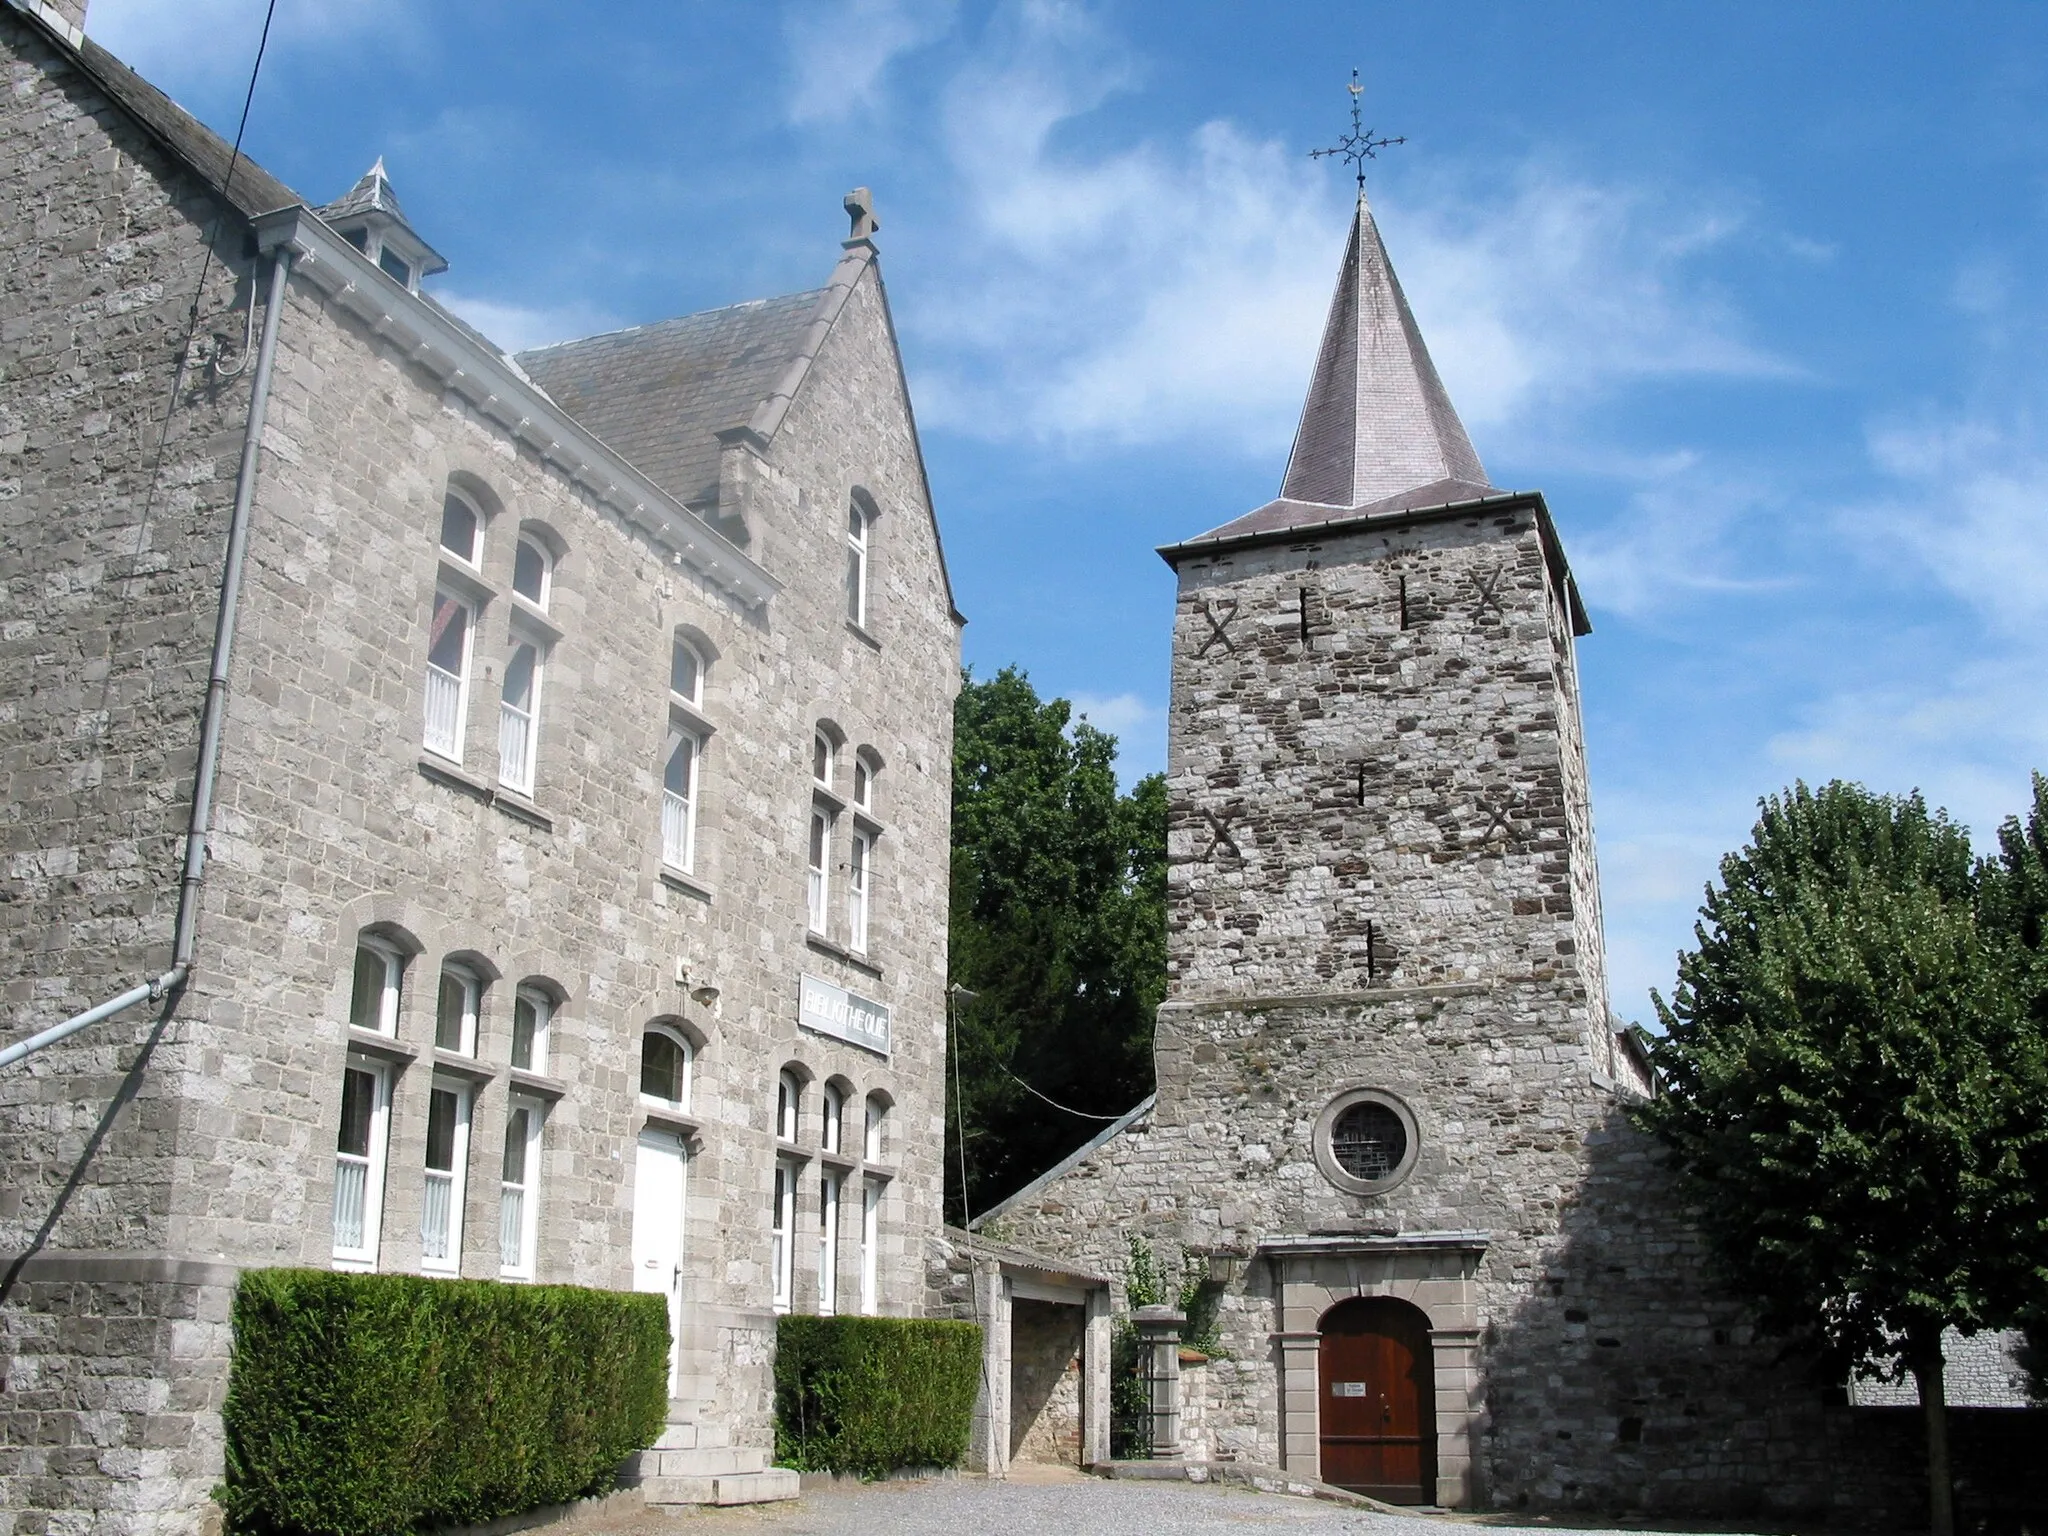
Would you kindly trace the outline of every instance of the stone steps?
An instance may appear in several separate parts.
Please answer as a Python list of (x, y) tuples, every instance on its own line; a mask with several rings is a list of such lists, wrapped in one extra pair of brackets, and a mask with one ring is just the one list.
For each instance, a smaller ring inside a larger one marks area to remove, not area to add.
[(621, 1485), (638, 1488), (647, 1504), (659, 1506), (702, 1505), (732, 1506), (795, 1499), (800, 1491), (800, 1475), (793, 1470), (769, 1467), (765, 1449), (729, 1445), (727, 1427), (671, 1418), (652, 1447), (631, 1458), (622, 1472)]
[(792, 1469), (766, 1468), (759, 1471), (724, 1474), (715, 1476), (647, 1477), (639, 1485), (645, 1501), (649, 1506), (698, 1505), (732, 1506), (797, 1499), (800, 1492), (800, 1475)]

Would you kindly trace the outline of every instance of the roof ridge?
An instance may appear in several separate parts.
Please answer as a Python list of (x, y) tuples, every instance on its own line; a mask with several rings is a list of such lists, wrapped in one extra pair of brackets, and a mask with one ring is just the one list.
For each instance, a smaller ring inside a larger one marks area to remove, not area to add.
[(814, 298), (825, 290), (815, 289), (785, 294), (764, 296), (662, 318), (524, 349), (519, 355), (526, 356), (590, 342), (612, 339), (683, 322), (734, 311), (758, 307), (787, 300)]

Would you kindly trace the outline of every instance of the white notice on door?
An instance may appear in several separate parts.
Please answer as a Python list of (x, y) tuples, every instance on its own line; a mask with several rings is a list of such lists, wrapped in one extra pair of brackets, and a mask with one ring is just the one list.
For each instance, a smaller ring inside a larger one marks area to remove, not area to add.
[(1367, 1383), (1358, 1381), (1341, 1381), (1332, 1383), (1332, 1395), (1336, 1397), (1351, 1397), (1362, 1398), (1368, 1395)]

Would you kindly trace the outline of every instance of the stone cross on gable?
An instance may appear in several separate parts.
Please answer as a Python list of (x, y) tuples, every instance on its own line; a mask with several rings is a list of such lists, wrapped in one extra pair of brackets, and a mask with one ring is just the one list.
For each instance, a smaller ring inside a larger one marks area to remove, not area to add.
[(865, 187), (857, 187), (847, 194), (843, 201), (843, 205), (851, 220), (850, 241), (868, 238), (878, 231), (880, 226), (874, 211), (874, 201), (870, 190)]

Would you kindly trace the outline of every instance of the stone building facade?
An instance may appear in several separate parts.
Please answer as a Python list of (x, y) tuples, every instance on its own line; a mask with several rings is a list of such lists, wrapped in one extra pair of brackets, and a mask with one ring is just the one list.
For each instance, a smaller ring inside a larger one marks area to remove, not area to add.
[(1234, 522), (1160, 551), (1178, 575), (1169, 732), (1169, 994), (1157, 1017), (1155, 1098), (982, 1220), (985, 1232), (1121, 1274), (1133, 1234), (1210, 1292), (1224, 1357), (1188, 1375), (1190, 1454), (1268, 1463), (1408, 1502), (1463, 1506), (1811, 1512), (1832, 1502), (1820, 1391), (1778, 1364), (1734, 1303), (1701, 1282), (1702, 1249), (1626, 1105), (1651, 1085), (1638, 1048), (1611, 1026), (1574, 645), (1590, 628), (1544, 497), (1493, 488), (1435, 372), (1362, 195), (1281, 497)]
[(958, 627), (864, 195), (848, 200), (855, 223), (823, 288), (510, 359), (419, 289), (442, 261), (405, 217), (381, 168), (322, 210), (243, 159), (80, 33), (82, 10), (13, 0), (0, 8), (0, 198), (10, 259), (0, 277), (0, 517), (5, 523), (0, 755), (8, 786), (0, 900), (7, 1042), (169, 971), (231, 528), (246, 528), (191, 969), (159, 996), (0, 1071), (0, 1532), (197, 1530), (218, 1476), (230, 1290), (245, 1267), (294, 1264), (648, 1289), (668, 1294), (679, 1343), (657, 1494), (686, 1499), (765, 1464), (773, 1319), (778, 1310), (921, 1311), (925, 1246), (939, 1219), (951, 699), (958, 685)]

